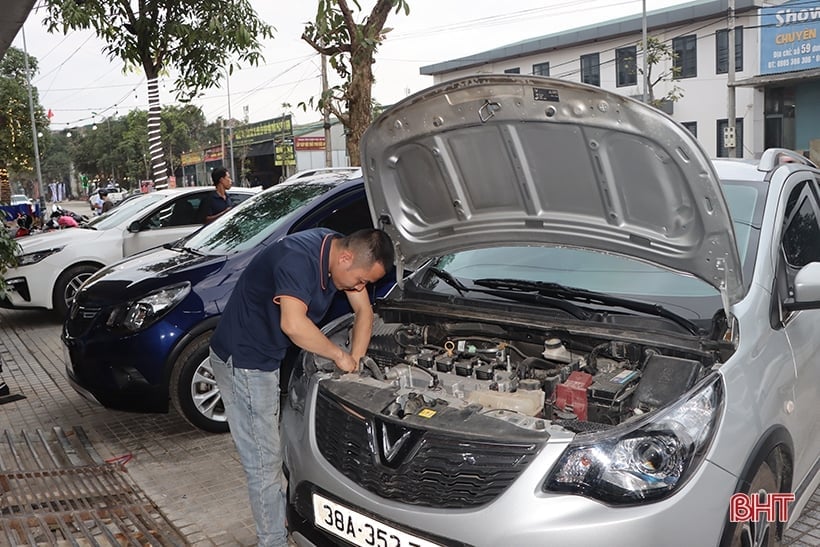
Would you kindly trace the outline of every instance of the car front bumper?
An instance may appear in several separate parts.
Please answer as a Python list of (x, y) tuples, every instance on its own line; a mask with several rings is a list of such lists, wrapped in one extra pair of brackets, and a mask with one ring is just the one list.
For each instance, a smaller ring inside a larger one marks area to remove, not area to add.
[(168, 361), (175, 347), (185, 331), (170, 323), (162, 320), (145, 330), (135, 334), (119, 336), (102, 327), (102, 317), (95, 317), (90, 327), (82, 333), (70, 332), (69, 323), (65, 326), (61, 337), (67, 378), (75, 390), (86, 398), (112, 409), (142, 412), (168, 412)]
[(728, 513), (729, 501), (737, 482), (736, 477), (707, 460), (697, 470), (686, 484), (672, 496), (660, 501), (639, 505), (614, 507), (582, 496), (543, 492), (541, 487), (550, 470), (566, 447), (565, 443), (547, 443), (535, 459), (506, 490), (491, 502), (475, 508), (449, 509), (426, 507), (380, 498), (347, 478), (321, 455), (316, 440), (316, 433), (311, 417), (315, 399), (315, 385), (304, 413), (297, 412), (286, 401), (282, 416), (284, 458), (289, 480), (288, 504), (292, 531), (308, 544), (319, 545), (332, 544), (335, 537), (314, 525), (313, 494), (318, 494), (379, 522), (437, 545), (508, 546), (556, 545), (585, 547), (591, 545), (627, 546), (644, 545), (717, 545)]

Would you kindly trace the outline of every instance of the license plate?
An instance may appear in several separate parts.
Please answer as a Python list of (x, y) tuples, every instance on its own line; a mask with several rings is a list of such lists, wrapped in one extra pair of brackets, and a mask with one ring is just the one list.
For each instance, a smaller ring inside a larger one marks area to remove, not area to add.
[(331, 533), (355, 545), (362, 547), (443, 547), (438, 544), (416, 537), (387, 525), (314, 493), (313, 498), (313, 507), (315, 518), (315, 526)]

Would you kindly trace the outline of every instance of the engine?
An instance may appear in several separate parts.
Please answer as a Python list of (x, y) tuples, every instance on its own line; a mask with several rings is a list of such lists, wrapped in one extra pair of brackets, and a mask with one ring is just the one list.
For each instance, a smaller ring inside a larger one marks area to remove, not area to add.
[(712, 363), (702, 355), (675, 354), (642, 344), (553, 333), (537, 336), (530, 332), (507, 332), (500, 326), (475, 323), (450, 323), (429, 325), (376, 322), (367, 356), (363, 359), (360, 373), (340, 376), (339, 381), (364, 382), (373, 386), (393, 389), (396, 395), (382, 413), (400, 418), (430, 406), (445, 405), (496, 416), (528, 428), (544, 427), (545, 420), (575, 432), (593, 431), (618, 424), (631, 417), (650, 412), (671, 402), (693, 386)]

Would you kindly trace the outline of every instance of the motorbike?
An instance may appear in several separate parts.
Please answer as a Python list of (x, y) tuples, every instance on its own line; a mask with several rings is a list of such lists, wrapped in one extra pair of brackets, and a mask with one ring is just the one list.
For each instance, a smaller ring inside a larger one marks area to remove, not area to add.
[(88, 221), (89, 217), (64, 208), (56, 204), (52, 204), (50, 216), (41, 227), (36, 226), (32, 215), (28, 214), (19, 213), (16, 222), (18, 227), (12, 237), (17, 238), (38, 233), (76, 227)]

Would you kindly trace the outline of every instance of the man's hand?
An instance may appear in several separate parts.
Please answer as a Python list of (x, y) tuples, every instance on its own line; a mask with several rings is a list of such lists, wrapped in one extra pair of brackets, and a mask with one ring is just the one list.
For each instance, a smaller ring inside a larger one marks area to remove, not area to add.
[(338, 368), (345, 372), (352, 372), (356, 371), (358, 367), (358, 363), (352, 356), (352, 355), (342, 350), (340, 357), (334, 360), (335, 363)]

